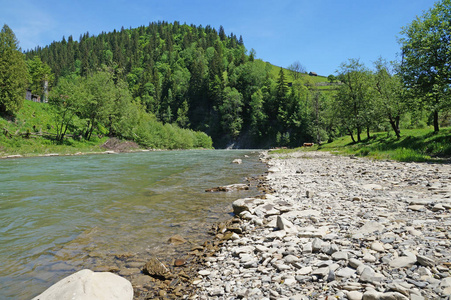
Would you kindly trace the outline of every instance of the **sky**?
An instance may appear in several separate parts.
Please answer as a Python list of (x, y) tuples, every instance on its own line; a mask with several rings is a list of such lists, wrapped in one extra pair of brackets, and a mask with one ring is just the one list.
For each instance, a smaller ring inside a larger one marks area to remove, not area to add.
[(90, 36), (123, 28), (135, 28), (156, 21), (175, 22), (213, 27), (217, 29), (222, 25), (227, 35), (242, 36), (247, 50), (254, 49), (258, 58), (278, 66), (287, 67), (298, 60), (308, 72), (312, 71), (325, 76), (335, 74), (341, 64), (351, 59), (359, 59), (369, 68), (380, 56), (390, 61), (398, 59), (400, 47), (398, 41), (403, 26), (407, 26), (418, 16), (433, 6), (434, 0), (257, 0), (101, 0), (0, 0), (0, 27), (6, 24), (14, 31), (22, 50), (33, 49), (37, 46), (43, 47), (70, 35), (77, 41), (82, 33), (89, 32)]

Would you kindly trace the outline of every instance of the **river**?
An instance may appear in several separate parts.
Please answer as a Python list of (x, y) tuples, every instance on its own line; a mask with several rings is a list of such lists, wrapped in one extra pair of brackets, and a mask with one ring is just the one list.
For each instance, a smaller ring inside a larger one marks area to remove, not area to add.
[[(187, 151), (166, 151), (127, 153), (111, 155), (94, 155), (28, 158), (0, 160), (0, 299), (30, 299), (64, 277), (78, 270), (112, 264), (115, 256), (125, 253), (139, 254), (148, 253), (165, 253), (164, 245), (169, 237), (178, 234), (195, 243), (207, 239), (207, 231), (213, 222), (224, 220), (230, 216), (232, 202), (236, 199), (257, 194), (256, 190), (227, 193), (206, 193), (205, 189), (223, 185), (244, 182), (245, 177), (262, 174), (266, 166), (258, 160), (259, 152), (247, 150), (191, 150)], [(242, 159), (242, 164), (230, 163), (236, 158)]]

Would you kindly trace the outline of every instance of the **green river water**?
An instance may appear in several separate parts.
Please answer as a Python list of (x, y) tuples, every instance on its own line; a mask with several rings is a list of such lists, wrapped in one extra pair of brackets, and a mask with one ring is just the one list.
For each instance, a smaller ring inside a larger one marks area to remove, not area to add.
[[(227, 193), (206, 193), (205, 189), (223, 185), (244, 182), (245, 177), (263, 174), (266, 166), (258, 161), (259, 151), (241, 150), (193, 150), (189, 151), (171, 151), (128, 153), (111, 155), (93, 155), (0, 160), (0, 299), (31, 299), (59, 280), (78, 270), (112, 264), (116, 255), (124, 253), (139, 255), (158, 253), (162, 255), (169, 253), (165, 247), (167, 239), (176, 234), (180, 234), (192, 242), (200, 242), (207, 238), (207, 231), (214, 222), (227, 219), (231, 212), (231, 202), (239, 198), (255, 195), (256, 190)], [(243, 164), (231, 164), (234, 158), (242, 158)]]

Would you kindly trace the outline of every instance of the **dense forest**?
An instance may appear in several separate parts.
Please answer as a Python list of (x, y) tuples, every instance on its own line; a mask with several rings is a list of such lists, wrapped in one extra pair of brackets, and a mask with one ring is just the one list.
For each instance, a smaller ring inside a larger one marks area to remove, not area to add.
[[(241, 35), (238, 39), (234, 34), (226, 35), (223, 26), (218, 31), (214, 28), (174, 23), (159, 22), (133, 29), (124, 29), (92, 36), (88, 32), (75, 40), (70, 36), (43, 48), (36, 48), (25, 53), (28, 61), (39, 60), (51, 68), (53, 90), (62, 84), (66, 84), (67, 78), (83, 78), (95, 76), (99, 71), (111, 74), (112, 79), (126, 84), (135, 103), (139, 103), (145, 107), (146, 111), (165, 124), (175, 124), (179, 127), (202, 131), (212, 137), (216, 148), (234, 145), (238, 147), (267, 147), (277, 145), (295, 145), (311, 139), (312, 134), (309, 122), (307, 103), (310, 96), (307, 76), (302, 76), (289, 87), (284, 68), (275, 77), (272, 71), (274, 66), (254, 58), (255, 52), (246, 50)], [(41, 94), (40, 85), (36, 85), (35, 93)]]
[[(321, 143), (348, 134), (355, 143), (371, 137), (371, 131), (386, 131), (400, 138), (402, 128), (416, 128), (433, 125), (435, 133), (442, 126), (450, 126), (451, 91), (450, 50), (449, 38), (450, 34), (451, 0), (442, 0), (403, 29), (399, 41), (403, 55), (401, 62), (388, 62), (382, 58), (376, 59), (372, 67), (365, 66), (357, 59), (350, 59), (339, 66), (335, 74), (319, 83), (315, 76), (308, 76), (299, 61), (284, 69), (256, 58), (255, 50), (246, 50), (242, 37), (225, 33), (225, 29), (166, 22), (154, 22), (144, 26), (99, 34), (95, 36), (85, 33), (76, 40), (71, 36), (44, 47), (26, 51), (21, 59), (13, 33), (6, 25), (2, 31), (2, 48), (9, 49), (8, 45), (17, 50), (2, 56), (1, 65), (16, 73), (17, 82), (10, 81), (11, 90), (21, 91), (27, 86), (32, 92), (47, 98), (54, 114), (58, 141), (63, 141), (68, 134), (89, 140), (94, 132), (133, 140), (147, 147), (174, 148), (182, 142), (185, 146), (208, 144), (208, 134), (216, 148), (230, 147), (245, 148), (266, 148), (276, 146), (298, 146), (305, 142)], [(19, 101), (3, 101), (14, 98), (2, 93), (1, 114), (13, 112), (20, 108)], [(174, 140), (169, 145), (158, 141), (168, 138)], [(51, 90), (47, 96), (46, 85)]]

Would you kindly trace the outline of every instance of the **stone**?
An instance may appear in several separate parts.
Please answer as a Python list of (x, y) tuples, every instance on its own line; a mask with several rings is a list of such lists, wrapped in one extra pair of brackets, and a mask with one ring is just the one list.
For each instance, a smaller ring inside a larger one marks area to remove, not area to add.
[(363, 257), (362, 259), (366, 262), (374, 263), (377, 260), (375, 256), (369, 253), (366, 253)]
[(233, 202), (232, 205), (233, 211), (235, 215), (239, 215), (244, 211), (248, 211), (252, 212), (255, 207), (260, 204), (263, 203), (261, 199), (251, 198), (241, 198), (243, 199), (238, 199)]
[(364, 263), (355, 258), (351, 258), (348, 263), (350, 267), (355, 268), (353, 269), (357, 269), (359, 266), (364, 264)]
[(242, 160), (240, 159), (234, 159), (232, 162), (232, 163), (237, 164), (242, 164)]
[(362, 297), (362, 300), (380, 300), (381, 294), (383, 294), (379, 292), (374, 290), (369, 290), (364, 293)]
[(186, 260), (182, 259), (175, 259), (174, 262), (174, 267), (181, 267), (185, 265), (186, 265), (187, 261), (186, 263)]
[(277, 216), (277, 222), (276, 220), (277, 228), (280, 230), (284, 230), (288, 232), (295, 233), (297, 232), (297, 230), (295, 226), (289, 221), (283, 217), (281, 216)]
[(315, 252), (319, 252), (321, 249), (323, 241), (321, 239), (317, 238), (315, 238), (312, 243), (311, 246), (312, 244), (312, 251)]
[(296, 274), (301, 275), (305, 275), (310, 274), (313, 270), (311, 266), (308, 266), (304, 267), (300, 269), (296, 272)]
[(245, 190), (249, 190), (249, 186), (246, 184), (230, 184), (232, 185), (223, 186), (207, 189), (206, 188), (205, 192), (229, 192)]
[(131, 283), (126, 279), (112, 273), (106, 272), (94, 272), (88, 269), (84, 269), (64, 278), (50, 287), (32, 300), (74, 299), (75, 300), (105, 300), (109, 299), (114, 300), (133, 300), (133, 288)]
[(390, 267), (395, 268), (408, 268), (414, 265), (417, 261), (416, 257), (408, 256), (401, 256), (390, 261), (389, 263)]
[(423, 211), (425, 210), (425, 206), (423, 205), (409, 205), (407, 208), (414, 211)]
[(331, 255), (332, 259), (335, 260), (347, 260), (348, 258), (348, 252), (338, 251), (340, 252), (336, 252)]
[(321, 278), (322, 278), (328, 275), (329, 273), (329, 268), (327, 267), (323, 267), (312, 271), (311, 274), (311, 275), (315, 275), (320, 277)]
[(347, 295), (348, 300), (361, 300), (363, 297), (363, 293), (362, 293), (358, 291), (349, 291), (351, 292), (346, 292), (346, 297)]
[(335, 273), (337, 277), (349, 278), (353, 276), (356, 272), (356, 270), (352, 268), (347, 267), (339, 270)]
[(172, 275), (170, 271), (161, 261), (154, 257), (152, 257), (145, 265), (143, 269), (143, 273), (151, 276), (158, 279), (167, 279), (172, 277)]
[(368, 221), (370, 222), (366, 222), (357, 232), (357, 233), (368, 234), (376, 232), (382, 232), (385, 227), (384, 225), (379, 223), (380, 222), (372, 221)]
[(293, 255), (288, 255), (284, 257), (284, 261), (289, 264), (291, 264), (295, 262), (298, 262), (299, 260), (299, 258)]
[(183, 244), (187, 242), (184, 238), (179, 235), (175, 235), (170, 238), (169, 239), (169, 243), (173, 244), (174, 245), (179, 245)]
[(378, 242), (373, 242), (371, 245), (371, 249), (378, 252), (385, 252), (385, 250), (384, 245)]
[(435, 265), (435, 264), (434, 260), (428, 257), (420, 255), (417, 255), (416, 257), (419, 264), (426, 267), (434, 267)]
[(198, 271), (198, 274), (203, 276), (207, 276), (211, 274), (212, 273), (208, 270), (202, 270)]

